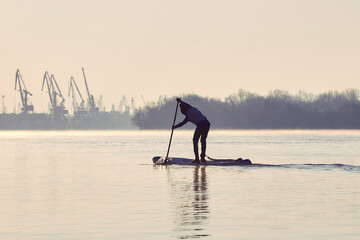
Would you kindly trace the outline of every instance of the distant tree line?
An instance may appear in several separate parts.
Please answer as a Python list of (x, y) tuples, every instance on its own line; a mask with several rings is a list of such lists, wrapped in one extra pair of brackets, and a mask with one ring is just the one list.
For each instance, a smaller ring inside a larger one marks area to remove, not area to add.
[[(291, 95), (288, 91), (280, 90), (272, 90), (267, 96), (263, 96), (240, 89), (235, 93), (227, 97), (223, 100), (192, 95), (179, 96), (186, 102), (197, 108), (206, 115), (211, 123), (211, 128), (222, 129), (360, 129), (360, 113), (359, 90), (355, 89), (348, 89), (342, 92), (334, 91), (330, 91), (316, 95), (300, 91), (295, 95)], [(132, 118), (132, 124), (142, 129), (169, 129), (172, 123), (175, 111), (176, 104), (175, 97), (170, 98), (164, 98), (156, 103), (152, 103), (142, 108), (137, 109)], [(177, 122), (185, 118), (179, 111)]]

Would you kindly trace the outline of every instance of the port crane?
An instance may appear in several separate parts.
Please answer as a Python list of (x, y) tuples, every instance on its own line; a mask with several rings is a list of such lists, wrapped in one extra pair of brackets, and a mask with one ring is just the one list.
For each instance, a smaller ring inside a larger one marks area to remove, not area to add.
[[(42, 92), (45, 84), (45, 82), (47, 87), (50, 100), (52, 114), (55, 119), (65, 119), (64, 115), (68, 113), (68, 110), (66, 110), (64, 104), (65, 100), (57, 83), (53, 74), (52, 73), (50, 77), (47, 71), (46, 71), (43, 78), (42, 88), (41, 90)], [(59, 104), (57, 98), (60, 97), (61, 101)]]
[(2, 99), (2, 113), (5, 114), (6, 113), (5, 104), (5, 95), (1, 95)]
[(146, 102), (142, 94), (141, 96), (143, 103), (143, 105), (146, 106)]
[(99, 108), (95, 106), (95, 103), (93, 95), (91, 95), (88, 87), (87, 81), (85, 75), (84, 69), (82, 66), (82, 70), (84, 78), (87, 94), (88, 100), (88, 108), (89, 114), (90, 116), (94, 116), (99, 113)]
[(136, 105), (134, 97), (132, 97), (131, 100), (131, 109), (133, 113), (136, 109)]
[(123, 97), (119, 104), (119, 111), (125, 113), (129, 113), (130, 109), (130, 107), (128, 101), (125, 94), (124, 96), (123, 94)]
[(15, 79), (15, 91), (17, 88), (18, 87), (20, 94), (22, 106), (22, 113), (26, 114), (31, 111), (34, 111), (34, 107), (33, 105), (28, 103), (28, 95), (32, 96), (32, 93), (29, 92), (26, 87), (19, 69), (17, 69)]
[[(72, 95), (72, 104), (74, 112), (74, 115), (80, 115), (78, 114), (84, 115), (85, 113), (84, 100), (76, 83), (73, 77), (72, 75), (69, 81), (69, 87), (68, 96)], [(81, 100), (80, 104), (79, 105), (76, 98), (75, 89), (77, 93)]]

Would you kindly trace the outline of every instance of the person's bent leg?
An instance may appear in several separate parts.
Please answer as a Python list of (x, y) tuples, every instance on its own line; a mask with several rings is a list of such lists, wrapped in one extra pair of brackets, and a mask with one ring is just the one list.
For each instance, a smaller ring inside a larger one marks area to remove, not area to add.
[(207, 145), (206, 141), (210, 127), (210, 123), (208, 121), (208, 124), (207, 124), (203, 127), (200, 141), (201, 141), (201, 160), (205, 161), (206, 151), (206, 145)]
[(193, 140), (193, 148), (195, 156), (195, 160), (199, 161), (199, 157), (198, 146), (199, 139), (201, 135), (200, 129), (198, 128), (197, 127), (194, 133)]
[(205, 160), (206, 152), (206, 136), (202, 135), (201, 138), (201, 154), (200, 156), (202, 161)]

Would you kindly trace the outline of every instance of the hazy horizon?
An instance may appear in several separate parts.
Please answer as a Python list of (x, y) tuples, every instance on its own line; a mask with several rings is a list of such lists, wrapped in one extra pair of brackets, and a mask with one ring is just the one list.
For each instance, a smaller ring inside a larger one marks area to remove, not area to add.
[(280, 0), (270, 1), (261, 0), (251, 1), (191, 1), (171, 2), (163, 0), (145, 1), (77, 1), (48, 2), (43, 0), (29, 1), (1, 1), (0, 6), (0, 69), (1, 95), (6, 95), (5, 104), (11, 113), (15, 102), (19, 102), (19, 93), (14, 90), (15, 72), (19, 68), (29, 91), (34, 94), (31, 99), (37, 113), (42, 108), (47, 108), (48, 100), (46, 91), (41, 92), (41, 85), (45, 71), (54, 74), (70, 108), (70, 99), (67, 95), (69, 78), (73, 76), (85, 97), (81, 67), (84, 67), (90, 90), (97, 99), (102, 93), (107, 110), (114, 104), (118, 104), (123, 95), (135, 98), (140, 105), (142, 96), (148, 101), (156, 101), (159, 95), (174, 96), (184, 94), (195, 94), (208, 97), (223, 98), (241, 89), (263, 95), (274, 89), (282, 89), (294, 94), (300, 90), (316, 94), (330, 90), (342, 91), (348, 88), (359, 88), (360, 71), (357, 65), (360, 59), (360, 29), (358, 25), (360, 18), (360, 2), (347, 0), (291, 1)]

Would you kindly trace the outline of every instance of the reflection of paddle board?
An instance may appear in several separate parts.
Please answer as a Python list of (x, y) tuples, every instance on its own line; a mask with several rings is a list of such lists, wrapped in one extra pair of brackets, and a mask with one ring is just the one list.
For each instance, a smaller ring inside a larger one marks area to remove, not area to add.
[(173, 164), (182, 165), (201, 165), (222, 166), (229, 166), (246, 165), (250, 165), (252, 164), (250, 160), (248, 159), (242, 160), (244, 159), (230, 160), (225, 160), (227, 159), (221, 160), (209, 160), (205, 162), (207, 163), (192, 163), (193, 159), (183, 158), (172, 157), (168, 157), (166, 162), (165, 159), (167, 157), (161, 156), (156, 156), (154, 157), (153, 158), (153, 163), (159, 165), (169, 165)]

